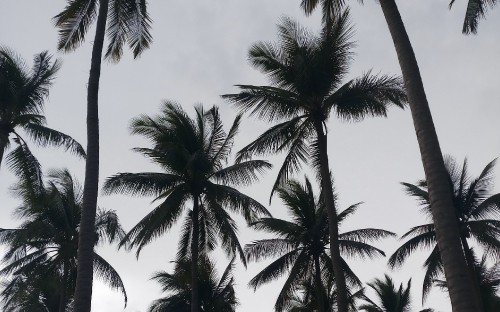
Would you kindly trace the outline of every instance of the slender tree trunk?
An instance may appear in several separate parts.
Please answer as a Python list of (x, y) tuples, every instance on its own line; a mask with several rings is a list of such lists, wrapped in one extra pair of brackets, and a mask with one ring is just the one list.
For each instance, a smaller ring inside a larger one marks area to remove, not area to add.
[(314, 255), (315, 271), (316, 296), (317, 297), (318, 305), (318, 311), (321, 312), (326, 312), (325, 305), (325, 303), (323, 293), (323, 289), (321, 277), (321, 272), (319, 259), (319, 255)]
[(321, 185), (323, 193), (323, 197), (327, 210), (329, 226), (330, 248), (337, 292), (337, 312), (348, 312), (347, 292), (345, 277), (342, 267), (341, 257), (339, 247), (339, 239), (337, 219), (337, 213), (335, 205), (332, 183), (330, 173), (327, 151), (327, 139), (326, 134), (323, 129), (323, 124), (320, 122), (316, 122), (315, 126), (317, 134), (318, 144), (318, 151), (320, 159), (320, 167)]
[(485, 311), (482, 299), (478, 277), (476, 270), (474, 257), (470, 248), (468, 244), (467, 239), (463, 234), (461, 238), (462, 243), (464, 252), (466, 257), (466, 260), (469, 268), (469, 272), (472, 285), (473, 283), (476, 299), (479, 305), (480, 309), (479, 311)]
[(61, 281), (60, 297), (59, 304), (59, 312), (65, 312), (66, 310), (66, 291), (67, 287), (68, 267), (68, 262), (65, 260), (63, 264), (63, 275)]
[(452, 306), (454, 312), (473, 312), (478, 311), (478, 305), (471, 294), (473, 294), (473, 287), (469, 281), (468, 270), (460, 240), (460, 236), (452, 201), (452, 195), (450, 191), (448, 178), (434, 125), (424, 89), (415, 55), (410, 42), (396, 4), (394, 0), (379, 0), (384, 15), (394, 43), (403, 75), (411, 111), (429, 191), (430, 201), (439, 249), (442, 259)]
[(200, 312), (199, 291), (199, 286), (198, 279), (199, 281), (198, 270), (198, 256), (199, 252), (198, 248), (199, 242), (199, 206), (198, 195), (195, 195), (193, 200), (194, 202), (192, 214), (192, 229), (191, 252), (191, 263), (192, 279), (191, 308), (191, 312)]
[(80, 226), (78, 250), (77, 275), (74, 305), (74, 312), (90, 312), (91, 306), (93, 275), (93, 261), (95, 237), (95, 221), (98, 190), (99, 166), (99, 133), (98, 110), (98, 96), (102, 54), (108, 8), (108, 0), (100, 0), (95, 37), (93, 44), (90, 74), (88, 83), (87, 104), (87, 152), (81, 221)]

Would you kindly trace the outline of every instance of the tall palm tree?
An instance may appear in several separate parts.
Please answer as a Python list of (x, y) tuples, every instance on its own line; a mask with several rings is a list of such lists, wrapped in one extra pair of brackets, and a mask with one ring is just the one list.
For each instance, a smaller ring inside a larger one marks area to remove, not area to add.
[[(32, 70), (27, 68), (23, 59), (13, 51), (5, 47), (0, 47), (0, 166), (5, 154), (12, 142), (17, 142), (19, 147), (23, 143), (25, 148), (20, 148), (25, 152), (29, 152), (25, 140), (19, 130), (23, 130), (34, 143), (42, 146), (51, 145), (64, 147), (74, 153), (84, 157), (85, 153), (81, 145), (69, 136), (46, 126), (46, 121), (43, 111), (44, 102), (49, 94), (49, 89), (61, 65), (58, 60), (51, 62), (52, 57), (45, 51), (35, 55)], [(13, 158), (15, 153), (11, 153), (5, 157)]]
[(278, 45), (267, 42), (260, 42), (253, 45), (249, 52), (249, 57), (253, 65), (267, 75), (271, 82), (270, 86), (237, 85), (242, 91), (238, 94), (230, 94), (222, 96), (234, 103), (243, 111), (251, 111), (260, 118), (270, 122), (280, 121), (239, 152), (238, 160), (248, 159), (255, 154), (286, 152), (286, 158), (280, 169), (271, 194), (286, 181), (288, 177), (299, 169), (302, 162), (311, 163), (321, 179), (322, 190), (328, 190), (323, 193), (328, 215), (330, 235), (330, 248), (339, 296), (338, 304), (341, 312), (347, 311), (347, 300), (345, 280), (342, 270), (336, 217), (327, 152), (327, 130), (326, 123), (333, 111), (341, 120), (358, 121), (368, 116), (386, 116), (389, 103), (403, 108), (406, 98), (401, 79), (394, 77), (373, 75), (369, 72), (358, 78), (342, 83), (348, 69), (352, 54), (351, 28), (348, 11), (344, 11), (325, 27), (319, 36), (314, 36), (290, 19), (285, 18), (279, 26), (280, 41)]
[[(7, 265), (0, 270), (0, 275), (5, 277), (12, 274), (12, 279), (5, 285), (5, 289), (2, 294), (4, 303), (25, 312), (23, 302), (36, 303), (47, 306), (47, 301), (53, 305), (49, 310), (61, 312), (65, 311), (67, 304), (73, 297), (76, 282), (78, 234), (80, 227), (82, 204), (82, 194), (80, 186), (66, 170), (54, 170), (49, 175), (48, 182), (44, 185), (35, 180), (29, 182), (32, 178), (30, 172), (21, 172), (21, 179), (13, 189), (22, 200), (22, 205), (16, 209), (16, 214), (24, 221), (17, 229), (0, 229), (0, 243), (6, 244), (8, 248), (3, 260)], [(125, 234), (114, 211), (104, 210), (99, 209), (97, 215), (94, 236), (94, 245), (121, 239)], [(122, 292), (126, 303), (127, 297), (121, 278), (113, 267), (95, 252), (93, 256), (95, 274), (111, 287)], [(48, 293), (59, 298), (56, 307), (52, 300), (39, 295)]]
[[(452, 200), (452, 195), (447, 187), (447, 175), (442, 154), (440, 147), (416, 58), (395, 0), (378, 0), (380, 4), (393, 41), (401, 68), (418, 143), (431, 199), (433, 220), (435, 225), (438, 244), (441, 248), (445, 275), (449, 285), (451, 303), (454, 312), (461, 312), (478, 311), (480, 303), (470, 299), (469, 294), (474, 292), (467, 273), (467, 265), (462, 251), (458, 226), (454, 221), (454, 212)], [(302, 0), (301, 4), (306, 14), (310, 14), (320, 2), (322, 7), (324, 16), (328, 17), (341, 10), (345, 5), (346, 0)], [(344, 312), (348, 309), (344, 307), (340, 312)]]
[[(493, 9), (497, 3), (497, 0), (468, 0), (467, 5), (462, 31), (464, 34), (468, 34), (472, 33), (476, 35), (479, 22), (481, 19), (485, 18), (488, 9)], [(451, 0), (449, 6), (450, 10), (456, 0)]]
[[(235, 258), (233, 258), (224, 271), (222, 276), (219, 279), (213, 263), (207, 256), (201, 256), (199, 262), (199, 272), (200, 302), (204, 312), (234, 312), (238, 302), (235, 293), (235, 281), (232, 275)], [(146, 311), (151, 312), (189, 312), (191, 309), (191, 293), (192, 289), (191, 284), (192, 280), (191, 261), (188, 257), (176, 262), (173, 275), (164, 271), (155, 273), (152, 278), (160, 284), (163, 292), (169, 292), (168, 296), (155, 300)]]
[[(136, 148), (135, 150), (159, 165), (164, 172), (120, 173), (107, 179), (104, 185), (104, 193), (121, 193), (143, 196), (155, 196), (155, 200), (160, 202), (156, 208), (148, 214), (128, 232), (122, 243), (131, 248), (137, 246), (137, 256), (145, 245), (169, 229), (179, 218), (184, 210), (188, 210), (181, 235), (179, 255), (180, 259), (190, 256), (192, 269), (192, 286), (191, 311), (200, 311), (198, 275), (198, 261), (200, 253), (204, 254), (214, 247), (217, 239), (227, 254), (239, 253), (241, 260), (245, 264), (245, 257), (237, 236), (237, 227), (227, 210), (239, 213), (249, 222), (253, 222), (260, 216), (269, 214), (266, 208), (253, 199), (240, 192), (236, 187), (248, 185), (257, 180), (258, 174), (271, 167), (267, 161), (253, 160), (226, 166), (229, 155), (242, 117), (237, 115), (228, 133), (224, 131), (217, 106), (205, 112), (201, 106), (196, 107), (196, 117), (192, 120), (179, 105), (171, 102), (164, 102), (161, 114), (153, 117), (144, 115), (134, 119), (131, 124), (131, 134), (138, 134), (150, 140), (153, 148)], [(187, 207), (190, 201), (191, 210)]]
[[(500, 193), (492, 195), (493, 171), (496, 159), (489, 163), (477, 178), (473, 178), (469, 175), (467, 159), (461, 167), (450, 157), (445, 157), (445, 163), (449, 177), (448, 185), (453, 195), (453, 200), (455, 211), (455, 220), (459, 225), (461, 242), (466, 258), (471, 277), (477, 282), (474, 272), (475, 261), (468, 241), (472, 238), (480, 245), (486, 249), (488, 254), (498, 261), (500, 257), (500, 221), (496, 219), (500, 212)], [(432, 251), (424, 263), (426, 270), (423, 286), (423, 300), (432, 287), (434, 281), (443, 271), (443, 264), (441, 260), (441, 253), (436, 241), (436, 232), (433, 222), (414, 227), (400, 238), (408, 240), (396, 250), (389, 260), (390, 266), (395, 267), (399, 266), (418, 248), (432, 247)], [(426, 181), (422, 180), (415, 185), (407, 183), (402, 183), (405, 187), (406, 192), (418, 200), (426, 217), (431, 218), (432, 214), (432, 204), (430, 203), (428, 189)]]
[(109, 43), (105, 56), (113, 61), (117, 61), (121, 58), (124, 44), (128, 44), (133, 52), (134, 58), (140, 55), (151, 44), (152, 38), (150, 34), (151, 20), (147, 11), (146, 0), (68, 0), (68, 4), (63, 11), (54, 17), (55, 24), (59, 29), (59, 36), (58, 49), (67, 52), (74, 50), (82, 43), (91, 24), (97, 19), (92, 51), (91, 65), (87, 89), (87, 153), (84, 188), (82, 221), (79, 242), (77, 287), (75, 298), (75, 312), (90, 312), (91, 305), (93, 270), (93, 237), (97, 205), (99, 170), (99, 133), (98, 110), (98, 96), (102, 54), (105, 34), (109, 36)]
[[(360, 306), (361, 311), (374, 312), (406, 312), (411, 311), (411, 299), (410, 295), (411, 283), (411, 279), (407, 284), (405, 288), (402, 282), (397, 290), (396, 287), (392, 279), (386, 274), (385, 276), (385, 280), (375, 279), (374, 282), (366, 284), (376, 292), (378, 298), (379, 304), (376, 303), (366, 296), (362, 296), (366, 303)], [(432, 309), (424, 309), (419, 312), (432, 312)]]
[[(329, 311), (328, 301), (321, 298), (329, 298), (323, 284), (331, 284), (333, 276), (331, 260), (326, 247), (329, 243), (329, 224), (323, 199), (315, 197), (310, 181), (306, 178), (305, 185), (301, 185), (298, 181), (293, 180), (277, 190), (278, 194), (291, 216), (292, 222), (276, 218), (263, 218), (252, 224), (253, 228), (274, 234), (277, 238), (258, 240), (244, 246), (249, 261), (258, 261), (269, 258), (278, 258), (260, 272), (248, 284), (255, 289), (263, 284), (274, 280), (288, 273), (288, 276), (275, 304), (275, 311), (281, 311), (287, 309), (293, 297), (295, 291), (307, 282), (315, 289), (314, 294), (317, 300), (318, 310), (322, 312)], [(381, 255), (386, 255), (379, 249), (368, 244), (378, 239), (394, 235), (394, 233), (379, 229), (368, 228), (339, 233), (339, 248), (344, 257), (372, 258)], [(350, 287), (361, 287), (362, 283), (350, 268), (345, 259), (341, 258), (342, 270), (346, 276)], [(347, 217), (355, 212), (361, 202), (350, 207), (338, 214), (336, 223), (339, 227)], [(332, 287), (328, 287), (328, 292)]]

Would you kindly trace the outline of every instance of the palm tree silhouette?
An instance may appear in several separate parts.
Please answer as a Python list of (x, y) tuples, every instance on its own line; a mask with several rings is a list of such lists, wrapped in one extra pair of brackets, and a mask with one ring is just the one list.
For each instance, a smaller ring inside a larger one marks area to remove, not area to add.
[[(317, 198), (307, 177), (304, 186), (297, 181), (289, 181), (285, 187), (280, 187), (277, 192), (291, 216), (292, 222), (275, 218), (263, 218), (252, 224), (253, 228), (275, 234), (277, 238), (258, 240), (244, 246), (249, 261), (258, 261), (269, 258), (278, 258), (260, 272), (248, 284), (255, 289), (263, 284), (274, 280), (288, 273), (287, 278), (274, 307), (276, 311), (282, 311), (286, 309), (294, 296), (294, 292), (303, 285), (305, 281), (311, 281), (310, 285), (313, 287), (319, 311), (330, 311), (329, 302), (324, 300), (327, 295), (323, 286), (324, 282), (332, 281), (333, 271), (331, 264), (331, 259), (327, 251), (329, 240), (329, 224), (326, 212), (326, 207), (322, 198)], [(366, 228), (339, 233), (339, 248), (344, 257), (372, 258), (381, 255), (385, 256), (383, 251), (370, 245), (369, 243), (388, 236), (395, 236), (394, 233), (380, 229)], [(345, 260), (341, 257), (342, 269), (345, 274), (350, 288), (363, 286), (361, 282), (351, 269)], [(346, 218), (354, 213), (361, 203), (356, 203), (338, 214), (337, 219), (338, 226), (342, 225)], [(328, 287), (329, 292), (333, 287)]]
[[(480, 303), (474, 300), (468, 295), (474, 292), (467, 273), (467, 264), (462, 251), (458, 226), (454, 220), (454, 212), (451, 193), (447, 185), (447, 175), (442, 154), (440, 147), (416, 58), (395, 0), (378, 0), (390, 32), (396, 51), (402, 72), (408, 97), (408, 99), (426, 178), (429, 184), (429, 191), (432, 204), (432, 213), (435, 226), (438, 244), (442, 247), (442, 257), (446, 278), (449, 284), (451, 304), (455, 312), (479, 311)], [(325, 24), (330, 24), (328, 18), (334, 18), (346, 4), (346, 0), (302, 0), (301, 5), (307, 15), (311, 13), (321, 3)], [(347, 304), (341, 304), (339, 312), (347, 312)]]
[[(217, 240), (221, 241), (221, 246), (228, 255), (238, 253), (244, 265), (245, 257), (237, 236), (237, 227), (227, 210), (243, 215), (247, 222), (252, 222), (262, 215), (269, 215), (267, 209), (256, 201), (240, 192), (236, 187), (248, 185), (257, 180), (258, 174), (271, 167), (268, 162), (260, 160), (250, 160), (225, 167), (242, 117), (237, 115), (228, 133), (225, 132), (216, 106), (205, 112), (201, 106), (196, 107), (196, 116), (194, 120), (185, 113), (180, 106), (171, 102), (164, 102), (161, 115), (153, 117), (143, 115), (133, 120), (131, 126), (132, 134), (138, 134), (147, 138), (153, 143), (153, 148), (136, 148), (135, 150), (159, 165), (165, 172), (121, 173), (107, 179), (103, 189), (105, 193), (120, 193), (145, 196), (154, 196), (159, 205), (128, 232), (121, 245), (127, 244), (129, 248), (137, 246), (137, 256), (146, 244), (166, 231), (178, 220), (184, 210), (188, 210), (180, 239), (178, 258), (189, 256), (192, 260), (192, 310), (200, 311), (198, 276), (198, 255), (214, 248)], [(192, 210), (188, 209), (188, 202), (192, 202)]]
[(330, 248), (336, 280), (336, 287), (339, 294), (339, 306), (344, 306), (347, 310), (345, 278), (343, 274), (338, 239), (338, 230), (331, 182), (327, 151), (327, 132), (326, 123), (331, 113), (335, 113), (341, 120), (358, 121), (368, 116), (386, 116), (389, 103), (403, 108), (406, 98), (400, 78), (385, 76), (375, 76), (369, 72), (358, 78), (342, 83), (348, 69), (352, 54), (351, 30), (348, 11), (345, 11), (324, 28), (319, 37), (313, 35), (288, 18), (283, 19), (279, 27), (280, 41), (278, 45), (266, 42), (260, 42), (253, 45), (249, 52), (249, 57), (253, 65), (267, 75), (271, 82), (270, 86), (237, 85), (242, 91), (238, 94), (229, 94), (223, 96), (243, 111), (248, 111), (269, 122), (282, 121), (261, 135), (238, 153), (238, 160), (248, 159), (253, 155), (283, 152), (287, 154), (272, 190), (271, 194), (286, 181), (288, 177), (299, 169), (302, 162), (311, 164), (321, 179), (321, 189), (326, 190), (323, 194), (330, 223)]
[[(213, 263), (207, 256), (201, 255), (199, 261), (199, 266), (198, 275), (200, 291), (200, 301), (203, 312), (234, 312), (238, 302), (235, 293), (235, 282), (232, 274), (235, 258), (233, 258), (224, 271), (219, 279)], [(155, 273), (152, 278), (160, 284), (163, 292), (169, 292), (168, 296), (155, 300), (148, 309), (148, 312), (189, 312), (191, 308), (191, 295), (192, 289), (191, 284), (192, 280), (191, 259), (185, 258), (176, 262), (173, 275), (163, 271)]]
[(98, 110), (98, 96), (102, 54), (105, 34), (109, 36), (109, 43), (105, 56), (113, 61), (117, 61), (121, 58), (124, 44), (128, 44), (133, 52), (134, 58), (140, 55), (151, 44), (152, 38), (149, 32), (151, 21), (147, 11), (146, 0), (69, 0), (63, 11), (54, 17), (55, 24), (59, 29), (59, 36), (58, 49), (67, 52), (74, 50), (83, 42), (90, 26), (97, 18), (95, 34), (92, 51), (91, 65), (87, 89), (87, 150), (88, 156), (86, 160), (82, 221), (79, 242), (77, 287), (74, 307), (76, 312), (90, 312), (91, 306), (93, 267), (93, 236), (97, 204), (99, 169), (99, 133)]
[[(0, 47), (0, 165), (12, 141), (18, 144), (17, 152), (30, 152), (25, 140), (18, 130), (23, 130), (36, 145), (45, 146), (49, 145), (60, 146), (80, 156), (86, 156), (82, 146), (69, 136), (46, 126), (46, 119), (43, 113), (44, 102), (48, 96), (50, 87), (61, 65), (58, 60), (51, 62), (52, 57), (45, 51), (35, 55), (32, 69), (30, 70), (26, 67), (23, 59), (13, 51), (5, 47)], [(16, 162), (15, 152), (6, 155), (8, 162)]]
[[(472, 238), (480, 245), (487, 250), (487, 253), (497, 260), (500, 258), (500, 242), (498, 238), (500, 233), (500, 222), (496, 218), (500, 212), (500, 193), (492, 195), (492, 189), (493, 171), (496, 159), (489, 163), (476, 179), (469, 176), (467, 159), (460, 167), (452, 157), (445, 157), (445, 163), (449, 176), (449, 187), (454, 195), (453, 200), (455, 211), (455, 221), (459, 224), (462, 247), (466, 256), (469, 271), (473, 273), (475, 262), (468, 240)], [(434, 223), (430, 223), (414, 227), (400, 238), (408, 240), (389, 257), (389, 266), (394, 267), (400, 266), (417, 248), (432, 248), (432, 252), (425, 261), (424, 266), (426, 270), (423, 286), (423, 299), (425, 299), (435, 279), (443, 273), (443, 265), (440, 250), (437, 245), (435, 228)], [(426, 217), (431, 218), (432, 214), (426, 180), (422, 180), (415, 185), (407, 183), (402, 183), (407, 193), (418, 200)], [(475, 273), (470, 276), (475, 279)]]
[[(82, 205), (82, 194), (80, 186), (74, 179), (67, 170), (54, 170), (49, 173), (47, 184), (42, 184), (39, 176), (33, 181), (30, 172), (20, 172), (22, 177), (13, 189), (22, 200), (22, 205), (16, 209), (16, 215), (20, 216), (23, 222), (17, 229), (0, 229), (0, 243), (6, 244), (8, 248), (3, 260), (7, 264), (0, 272), (1, 276), (13, 275), (12, 279), (5, 283), (5, 289), (2, 294), (4, 303), (21, 311), (29, 311), (20, 300), (28, 295), (33, 296), (26, 302), (36, 302), (47, 305), (38, 294), (49, 292), (52, 296), (56, 295), (59, 299), (56, 311), (63, 312), (74, 294), (76, 280), (78, 236), (80, 225)], [(99, 209), (97, 215), (94, 235), (94, 245), (120, 240), (125, 234), (114, 211)], [(114, 268), (98, 254), (94, 253), (93, 257), (95, 274), (111, 287), (122, 292), (126, 305), (127, 297), (122, 280)]]

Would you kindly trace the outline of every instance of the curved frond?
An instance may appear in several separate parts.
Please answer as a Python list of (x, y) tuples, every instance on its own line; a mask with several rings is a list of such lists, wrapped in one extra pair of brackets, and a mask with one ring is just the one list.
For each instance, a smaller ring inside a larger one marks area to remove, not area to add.
[(93, 265), (96, 276), (113, 289), (115, 289), (119, 291), (123, 294), (125, 307), (127, 306), (127, 300), (128, 300), (126, 291), (123, 282), (121, 278), (114, 268), (104, 259), (96, 253), (94, 253)]
[(89, 28), (97, 16), (98, 0), (70, 0), (64, 10), (53, 18), (55, 24), (59, 29), (59, 36), (58, 49), (67, 52), (74, 50), (82, 43)]
[(114, 193), (126, 194), (134, 196), (159, 196), (163, 193), (173, 191), (171, 190), (182, 183), (182, 178), (176, 175), (162, 173), (146, 172), (144, 173), (120, 173), (106, 179), (103, 186), (103, 193), (107, 195)]

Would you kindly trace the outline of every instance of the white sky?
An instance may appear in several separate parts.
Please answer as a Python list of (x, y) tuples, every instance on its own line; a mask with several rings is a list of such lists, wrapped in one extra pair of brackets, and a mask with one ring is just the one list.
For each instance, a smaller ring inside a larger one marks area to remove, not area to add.
[[(142, 113), (156, 114), (162, 98), (178, 101), (191, 114), (195, 103), (218, 104), (227, 127), (236, 114), (235, 110), (219, 98), (220, 94), (235, 92), (234, 84), (265, 84), (265, 77), (247, 64), (247, 51), (251, 44), (259, 40), (276, 41), (276, 26), (281, 16), (289, 16), (315, 31), (319, 29), (320, 14), (306, 18), (299, 9), (300, 0), (251, 0), (170, 0), (166, 1), (150, 1), (149, 10), (153, 19), (153, 46), (138, 60), (134, 61), (128, 52), (119, 64), (103, 63), (100, 92), (101, 160), (101, 180), (119, 172), (138, 172), (158, 169), (140, 156), (131, 152), (130, 148), (147, 145), (144, 139), (129, 136), (127, 128), (130, 119)], [(466, 0), (462, 0), (449, 12), (447, 0), (405, 0), (398, 3), (418, 60), (443, 152), (455, 156), (459, 163), (468, 156), (472, 174), (477, 175), (488, 162), (500, 154), (500, 95), (499, 91), (500, 47), (500, 9), (489, 12), (487, 20), (481, 21), (478, 36), (464, 36), (460, 33)], [(378, 227), (402, 234), (412, 226), (426, 222), (413, 199), (405, 196), (399, 181), (413, 182), (424, 177), (409, 110), (392, 109), (387, 119), (368, 119), (358, 124), (344, 124), (333, 118), (329, 123), (329, 154), (341, 208), (360, 201), (365, 202), (356, 215), (346, 222), (344, 230), (366, 227)], [(89, 32), (86, 42), (74, 53), (64, 55), (56, 52), (57, 32), (51, 20), (65, 5), (65, 1), (0, 0), (0, 44), (16, 50), (30, 66), (33, 54), (48, 50), (64, 61), (46, 104), (46, 114), (49, 126), (71, 135), (85, 146), (86, 86), (89, 71), (93, 28)], [(101, 248), (98, 252), (114, 266), (123, 278), (129, 297), (128, 312), (145, 311), (151, 301), (161, 295), (158, 285), (149, 279), (155, 270), (171, 270), (177, 246), (177, 227), (144, 249), (137, 261), (134, 252), (116, 251), (114, 247)], [(372, 68), (377, 73), (400, 74), (397, 58), (381, 11), (376, 1), (366, 0), (364, 7), (352, 0), (352, 18), (355, 23), (356, 56), (349, 77), (354, 77)], [(241, 303), (238, 312), (271, 311), (283, 280), (261, 287), (255, 293), (245, 285), (266, 263), (252, 264), (246, 270), (239, 264), (236, 273), (237, 295)], [(119, 196), (108, 196), (99, 198), (100, 206), (117, 211), (127, 231), (150, 210), (149, 200)], [(67, 167), (83, 182), (84, 162), (55, 149), (34, 149), (44, 168)], [(391, 273), (398, 282), (412, 279), (415, 309), (420, 308), (423, 258), (429, 253), (419, 251), (401, 270)], [(15, 181), (14, 175), (3, 168), (0, 174), (0, 228), (17, 226), (10, 214), (19, 203), (7, 190)], [(93, 311), (124, 311), (121, 296), (97, 282), (94, 288)], [(375, 261), (353, 261), (352, 266), (364, 282), (390, 272), (382, 259)], [(246, 145), (269, 125), (245, 118), (234, 151)], [(246, 192), (264, 204), (268, 203), (269, 191), (276, 174), (276, 169)], [(445, 294), (434, 290), (425, 305), (445, 312), (451, 310)], [(244, 244), (264, 236), (248, 229), (240, 222), (240, 242)], [(376, 244), (390, 255), (399, 245), (395, 239)], [(287, 217), (276, 198), (268, 209), (276, 216)], [(217, 252), (218, 268), (223, 269), (229, 260)], [(271, 160), (277, 168), (282, 158), (276, 157)]]

